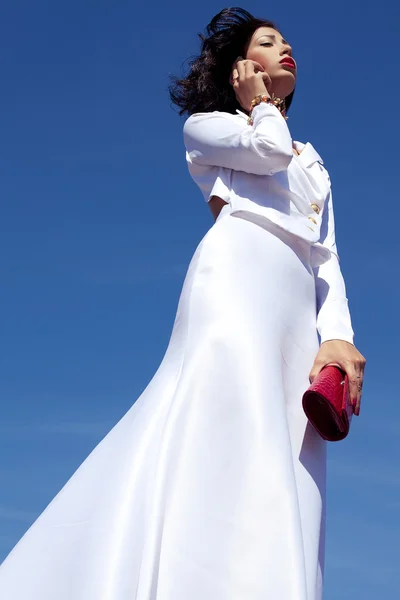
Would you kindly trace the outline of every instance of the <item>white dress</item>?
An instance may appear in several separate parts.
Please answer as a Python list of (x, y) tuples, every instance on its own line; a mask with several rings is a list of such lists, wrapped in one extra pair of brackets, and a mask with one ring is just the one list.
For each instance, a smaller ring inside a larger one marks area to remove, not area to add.
[(168, 348), (153, 379), (128, 412), (92, 452), (15, 547), (0, 568), (0, 599), (7, 600), (321, 600), (322, 591), (325, 515), (326, 444), (309, 425), (301, 407), (301, 396), (309, 384), (308, 375), (318, 350), (316, 281), (312, 244), (266, 219), (258, 223), (246, 213), (232, 213), (232, 204), (227, 204), (194, 253), (185, 279)]

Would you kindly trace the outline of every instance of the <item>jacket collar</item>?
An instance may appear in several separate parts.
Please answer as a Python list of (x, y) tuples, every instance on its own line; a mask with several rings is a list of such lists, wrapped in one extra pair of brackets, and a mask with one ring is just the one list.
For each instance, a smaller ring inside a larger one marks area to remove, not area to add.
[(238, 115), (247, 120), (248, 119), (248, 115), (246, 114), (242, 111), (238, 109), (236, 109), (236, 111), (238, 114)]

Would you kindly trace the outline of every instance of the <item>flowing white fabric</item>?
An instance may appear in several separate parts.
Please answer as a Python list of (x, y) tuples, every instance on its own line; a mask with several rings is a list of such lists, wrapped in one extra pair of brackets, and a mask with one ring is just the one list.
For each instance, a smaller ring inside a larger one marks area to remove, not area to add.
[(129, 411), (92, 452), (0, 566), (0, 599), (8, 600), (321, 600), (324, 536), (326, 444), (307, 423), (300, 400), (309, 383), (308, 375), (318, 350), (315, 279), (310, 260), (310, 244), (272, 224), (263, 226), (231, 213), (228, 204), (198, 246), (185, 278), (170, 342), (162, 362), (151, 382)]

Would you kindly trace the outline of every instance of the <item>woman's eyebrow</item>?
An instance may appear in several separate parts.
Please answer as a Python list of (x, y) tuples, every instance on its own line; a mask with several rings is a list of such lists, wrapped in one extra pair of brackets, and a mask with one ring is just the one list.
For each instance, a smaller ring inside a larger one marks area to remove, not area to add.
[[(257, 41), (263, 37), (268, 37), (274, 39), (272, 40), (276, 40), (276, 36), (273, 34), (264, 34), (260, 36), (255, 40)], [(283, 37), (281, 41), (281, 42), (286, 45), (290, 45), (289, 44)]]
[(267, 37), (271, 38), (275, 40), (276, 38), (277, 37), (273, 34), (264, 34), (260, 36), (259, 36), (256, 41), (259, 39), (261, 39), (263, 37)]

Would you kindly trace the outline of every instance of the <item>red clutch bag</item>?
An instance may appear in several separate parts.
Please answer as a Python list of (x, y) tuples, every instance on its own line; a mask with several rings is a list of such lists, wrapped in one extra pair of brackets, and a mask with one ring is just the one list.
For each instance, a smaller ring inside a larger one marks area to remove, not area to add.
[(303, 396), (302, 402), (304, 411), (309, 420), (321, 437), (328, 441), (338, 441), (343, 439), (348, 435), (352, 416), (354, 411), (354, 406), (350, 401), (348, 376), (343, 370), (335, 366), (326, 366), (320, 372), (311, 385), (306, 391)]

